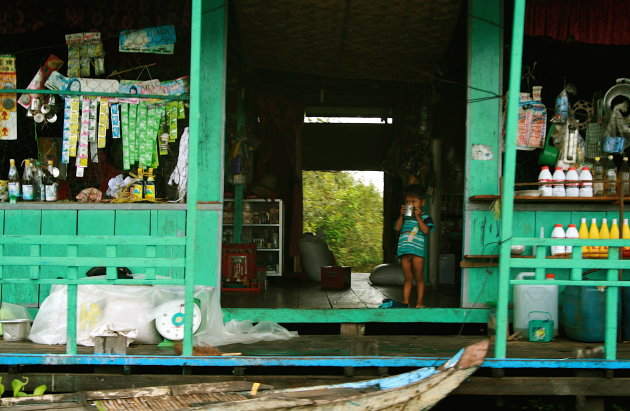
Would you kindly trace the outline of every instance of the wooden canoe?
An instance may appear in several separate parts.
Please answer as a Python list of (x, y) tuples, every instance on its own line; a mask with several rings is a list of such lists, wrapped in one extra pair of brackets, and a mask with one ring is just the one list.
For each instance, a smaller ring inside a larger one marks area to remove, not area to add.
[(95, 409), (102, 410), (175, 410), (179, 409), (256, 411), (271, 410), (428, 410), (447, 395), (480, 367), (488, 350), (489, 341), (484, 339), (463, 349), (439, 367), (425, 367), (394, 376), (351, 383), (278, 390), (271, 390), (269, 386), (243, 381), (194, 384), (61, 394), (52, 394), (35, 397), (1, 398), (0, 407), (11, 407), (17, 410), (30, 411), (52, 409), (75, 410)]

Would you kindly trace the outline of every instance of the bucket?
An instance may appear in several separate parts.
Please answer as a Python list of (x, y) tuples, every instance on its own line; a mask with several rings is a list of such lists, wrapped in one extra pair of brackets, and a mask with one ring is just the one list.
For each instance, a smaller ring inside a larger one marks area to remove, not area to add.
[[(529, 342), (548, 342), (552, 340), (554, 335), (554, 322), (549, 312), (539, 311), (532, 311), (528, 313), (529, 321)], [(542, 314), (545, 319), (532, 319), (532, 314)]]
[(538, 162), (541, 165), (545, 165), (552, 166), (556, 163), (558, 156), (558, 149), (550, 144), (551, 137), (553, 133), (555, 125), (552, 125), (549, 130), (546, 139), (544, 148), (540, 151)]
[(0, 321), (2, 325), (3, 333), (3, 339), (6, 341), (21, 341), (26, 339), (30, 333), (31, 323), (31, 319), (17, 319), (13, 320), (4, 320)]
[[(532, 284), (514, 285), (513, 302), (513, 324), (514, 332), (520, 332), (520, 337), (525, 337), (529, 335), (529, 312), (541, 311), (549, 313), (553, 324), (553, 336), (558, 335), (558, 287), (554, 283), (552, 279), (548, 279), (549, 284), (539, 285)], [(529, 278), (533, 279), (535, 276), (535, 272), (522, 272), (516, 276), (515, 280), (523, 280)]]
[(571, 339), (584, 342), (603, 342), (605, 338), (605, 305), (606, 293), (593, 286), (566, 286), (563, 293), (562, 310), (562, 325), (565, 336)]

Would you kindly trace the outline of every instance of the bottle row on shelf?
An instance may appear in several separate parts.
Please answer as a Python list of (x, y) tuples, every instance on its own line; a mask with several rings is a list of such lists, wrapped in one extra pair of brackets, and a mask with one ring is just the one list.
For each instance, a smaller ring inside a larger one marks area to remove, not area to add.
[[(621, 229), (620, 229), (616, 218), (613, 218), (609, 228), (607, 218), (602, 218), (600, 226), (598, 226), (596, 218), (592, 218), (589, 226), (587, 225), (586, 218), (582, 218), (579, 229), (575, 224), (569, 224), (565, 232), (562, 224), (556, 224), (553, 229), (550, 238), (584, 239), (630, 239), (630, 227), (628, 223), (628, 219), (624, 219)], [(582, 249), (582, 258), (608, 258), (609, 247), (605, 246), (584, 246)], [(571, 255), (573, 246), (551, 246), (551, 255)], [(622, 254), (623, 258), (630, 258), (630, 247), (622, 247)]]
[(618, 170), (611, 154), (607, 159), (603, 162), (597, 156), (591, 172), (590, 167), (581, 167), (579, 174), (575, 167), (570, 167), (566, 172), (560, 167), (556, 167), (552, 175), (548, 166), (542, 166), (538, 178), (541, 195), (551, 197), (596, 197), (630, 195), (630, 166), (627, 157), (623, 157), (623, 161)]
[(38, 160), (24, 159), (24, 168), (21, 178), (14, 159), (10, 159), (10, 165), (5, 189), (4, 184), (0, 193), (0, 202), (4, 202), (8, 201), (13, 204), (19, 201), (57, 201), (57, 179), (59, 171), (50, 160), (45, 164)]

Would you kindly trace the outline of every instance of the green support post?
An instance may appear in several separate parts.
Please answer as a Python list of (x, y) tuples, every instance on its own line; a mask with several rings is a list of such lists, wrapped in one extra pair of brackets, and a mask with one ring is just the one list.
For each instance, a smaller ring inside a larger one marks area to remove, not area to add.
[[(194, 287), (200, 284), (217, 286), (219, 281), (220, 229), (217, 216), (221, 211), (223, 180), (223, 153), (226, 48), (227, 9), (226, 0), (192, 0), (190, 93), (189, 130), (189, 171), (187, 196), (185, 302), (185, 327), (183, 349), (183, 355), (192, 355), (192, 327)], [(215, 208), (202, 211), (198, 210), (198, 202), (215, 203)]]
[(497, 323), (495, 345), (495, 357), (501, 359), (506, 357), (509, 288), (510, 274), (511, 241), (513, 229), (513, 205), (516, 156), (516, 141), (521, 74), (525, 9), (525, 0), (515, 0), (514, 9), (512, 41), (508, 98), (503, 181), (501, 209), (501, 224), (499, 272), (498, 286)]

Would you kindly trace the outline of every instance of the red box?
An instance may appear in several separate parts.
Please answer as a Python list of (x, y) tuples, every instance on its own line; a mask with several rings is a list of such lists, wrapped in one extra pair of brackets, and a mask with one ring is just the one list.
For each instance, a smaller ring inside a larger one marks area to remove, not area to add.
[(321, 268), (321, 288), (331, 290), (343, 290), (351, 287), (351, 267), (347, 266), (325, 266)]

